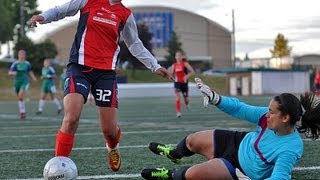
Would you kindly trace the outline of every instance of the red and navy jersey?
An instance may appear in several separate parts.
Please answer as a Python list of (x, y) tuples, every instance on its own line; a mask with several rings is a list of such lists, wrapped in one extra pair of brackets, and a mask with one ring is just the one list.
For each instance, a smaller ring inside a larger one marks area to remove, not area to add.
[(314, 82), (317, 84), (320, 84), (320, 72), (317, 72), (315, 76)]
[(173, 64), (173, 72), (175, 75), (175, 82), (185, 83), (185, 75), (186, 75), (185, 71), (186, 67), (185, 66), (185, 62), (181, 61), (182, 62), (177, 62)]
[(154, 71), (161, 67), (152, 55), (143, 45), (138, 36), (136, 24), (131, 10), (122, 5), (122, 3), (115, 3), (111, 0), (72, 0), (67, 3), (48, 10), (41, 14), (45, 19), (46, 23), (59, 20), (67, 16), (73, 16), (80, 10), (80, 17), (74, 41), (70, 53), (70, 62), (88, 66), (90, 67), (107, 70), (115, 70), (120, 49), (118, 43), (121, 35), (132, 55), (138, 59), (148, 68), (153, 71)]

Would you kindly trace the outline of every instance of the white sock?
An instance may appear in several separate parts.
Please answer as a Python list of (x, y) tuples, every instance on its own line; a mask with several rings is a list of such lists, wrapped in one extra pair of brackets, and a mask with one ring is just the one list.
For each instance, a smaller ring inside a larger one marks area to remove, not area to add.
[(18, 101), (19, 111), (21, 113), (25, 113), (26, 112), (25, 105), (25, 101), (21, 100)]
[(43, 108), (45, 104), (45, 102), (42, 98), (41, 100), (40, 98), (39, 103), (38, 111), (41, 112), (43, 111)]
[(56, 97), (53, 101), (56, 105), (58, 109), (62, 109), (61, 105), (58, 99)]

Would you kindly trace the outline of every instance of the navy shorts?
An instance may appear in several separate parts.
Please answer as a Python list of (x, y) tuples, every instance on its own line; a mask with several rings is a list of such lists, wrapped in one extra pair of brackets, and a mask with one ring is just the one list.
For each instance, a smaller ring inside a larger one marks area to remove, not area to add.
[(214, 158), (219, 158), (223, 160), (233, 178), (236, 179), (235, 169), (237, 168), (241, 170), (243, 172), (242, 168), (240, 166), (238, 158), (238, 150), (241, 142), (245, 136), (248, 132), (231, 131), (227, 130), (214, 130), (213, 139), (214, 137)]
[(320, 92), (320, 84), (318, 83), (316, 83), (315, 87), (316, 85), (316, 91), (319, 92)]
[(84, 98), (85, 102), (87, 101), (87, 98), (90, 91), (94, 97), (97, 106), (102, 107), (111, 107), (118, 108), (118, 90), (116, 78), (116, 72), (112, 70), (105, 70), (97, 69), (77, 64), (73, 63), (69, 63), (67, 67), (66, 78), (64, 86), (64, 95), (71, 93), (77, 93), (81, 94)]
[(182, 93), (184, 97), (188, 97), (188, 83), (186, 83), (174, 82), (174, 87), (176, 92), (180, 92)]

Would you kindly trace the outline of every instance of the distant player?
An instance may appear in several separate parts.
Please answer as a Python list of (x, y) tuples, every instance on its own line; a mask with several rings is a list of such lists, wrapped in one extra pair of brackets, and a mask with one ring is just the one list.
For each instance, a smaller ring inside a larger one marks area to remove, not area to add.
[(15, 93), (17, 94), (20, 119), (26, 119), (26, 114), (25, 101), (24, 99), (27, 91), (29, 87), (29, 75), (35, 81), (37, 80), (34, 74), (31, 70), (31, 66), (30, 62), (26, 60), (26, 51), (22, 50), (18, 50), (18, 60), (14, 62), (11, 66), (8, 74), (11, 76), (14, 76), (14, 85)]
[(316, 95), (319, 96), (320, 96), (320, 69), (319, 67), (315, 75), (314, 82), (316, 90)]
[(183, 54), (181, 51), (177, 51), (175, 55), (176, 63), (173, 64), (171, 69), (171, 73), (175, 76), (174, 88), (175, 88), (176, 99), (175, 103), (176, 115), (177, 117), (181, 117), (182, 114), (181, 111), (180, 95), (181, 93), (184, 99), (184, 102), (187, 108), (189, 107), (188, 88), (188, 79), (193, 73), (194, 75), (194, 71), (190, 64), (184, 58)]
[(59, 101), (56, 96), (57, 90), (55, 85), (54, 78), (56, 78), (56, 73), (53, 67), (51, 66), (50, 65), (50, 61), (49, 59), (45, 59), (43, 63), (44, 67), (42, 68), (42, 72), (41, 79), (43, 79), (42, 85), (41, 88), (41, 93), (39, 103), (38, 110), (36, 114), (38, 115), (42, 114), (43, 108), (45, 104), (45, 100), (48, 94), (49, 96), (50, 94), (51, 99), (57, 107), (57, 113), (60, 114), (62, 110), (62, 107)]

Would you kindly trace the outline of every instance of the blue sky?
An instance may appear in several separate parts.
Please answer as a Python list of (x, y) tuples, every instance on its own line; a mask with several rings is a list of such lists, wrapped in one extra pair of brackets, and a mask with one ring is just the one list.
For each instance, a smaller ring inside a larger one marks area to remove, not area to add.
[[(201, 0), (201, 2), (194, 0), (161, 0), (157, 1), (151, 0), (123, 0), (123, 4), (129, 6), (157, 5), (168, 6), (194, 12), (210, 19), (220, 24), (230, 30), (232, 29), (232, 18), (231, 13), (233, 8), (235, 12), (236, 48), (237, 56), (243, 58), (246, 53), (251, 57), (270, 57), (269, 49), (273, 48), (274, 39), (278, 33), (284, 34), (293, 50), (293, 55), (300, 55), (310, 53), (320, 54), (320, 15), (319, 10), (320, 4), (320, 0), (245, 0)], [(69, 22), (78, 17), (72, 17), (59, 22), (52, 23), (47, 25), (38, 26), (36, 33), (28, 34), (34, 39), (38, 39), (47, 33)], [(55, 5), (62, 4), (70, 0), (38, 0), (39, 10), (43, 11)]]

